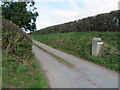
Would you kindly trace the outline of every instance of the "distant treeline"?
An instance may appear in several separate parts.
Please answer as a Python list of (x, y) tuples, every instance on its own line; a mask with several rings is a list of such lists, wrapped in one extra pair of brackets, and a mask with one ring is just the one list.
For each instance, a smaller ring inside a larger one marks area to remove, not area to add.
[(44, 29), (42, 29), (38, 31), (36, 31), (36, 33), (40, 33), (44, 34), (49, 33), (59, 33), (74, 32), (82, 32), (87, 31), (85, 32), (91, 31), (106, 32), (120, 32), (120, 10), (115, 10), (117, 11), (113, 11), (109, 13), (100, 14), (95, 16), (82, 19), (71, 22), (66, 23), (62, 24), (49, 27), (48, 27)]

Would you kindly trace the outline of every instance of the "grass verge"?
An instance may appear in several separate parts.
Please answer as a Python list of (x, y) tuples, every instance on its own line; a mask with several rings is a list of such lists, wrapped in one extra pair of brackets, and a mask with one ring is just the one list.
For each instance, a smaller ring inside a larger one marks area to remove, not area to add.
[[(120, 71), (120, 66), (119, 68), (118, 64), (120, 61), (120, 51), (119, 46), (120, 48), (119, 39), (120, 34), (118, 33), (102, 32), (71, 32), (69, 33), (61, 33), (45, 34), (33, 34), (31, 35), (34, 39), (52, 47), (67, 53), (74, 55), (78, 57), (80, 57), (93, 62), (101, 65), (111, 69), (113, 70)], [(101, 51), (97, 57), (91, 55), (92, 49), (92, 45), (91, 41), (93, 37), (98, 37), (102, 39), (104, 43), (103, 47), (102, 47)]]
[(8, 52), (4, 51), (3, 52), (2, 70), (3, 82), (2, 88), (47, 88), (47, 83), (45, 77), (45, 76), (37, 61), (33, 55), (32, 54), (30, 58), (29, 56), (29, 59), (22, 61), (24, 60), (21, 60), (14, 55), (10, 55), (6, 53)]

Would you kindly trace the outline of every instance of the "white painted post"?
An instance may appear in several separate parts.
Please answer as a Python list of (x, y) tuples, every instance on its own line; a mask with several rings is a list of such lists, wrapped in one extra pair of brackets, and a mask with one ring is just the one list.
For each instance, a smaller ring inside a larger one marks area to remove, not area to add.
[(93, 38), (92, 41), (92, 55), (94, 56), (98, 56), (100, 50), (103, 43), (101, 40), (101, 38)]

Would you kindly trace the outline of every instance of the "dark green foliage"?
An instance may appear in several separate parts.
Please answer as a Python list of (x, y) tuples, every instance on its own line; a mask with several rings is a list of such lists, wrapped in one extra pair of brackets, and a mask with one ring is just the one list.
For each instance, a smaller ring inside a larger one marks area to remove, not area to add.
[(11, 22), (3, 18), (2, 20), (3, 24), (2, 33), (2, 88), (43, 88), (47, 87), (46, 80), (45, 81), (45, 76), (40, 68), (39, 64), (36, 60), (32, 53), (32, 41), (30, 37), (17, 26)]
[[(11, 21), (17, 25), (21, 28), (24, 28), (24, 30), (29, 31), (34, 31), (36, 28), (36, 24), (35, 24), (37, 16), (38, 16), (38, 13), (35, 11), (36, 9), (34, 5), (36, 4), (33, 2), (2, 2), (2, 15), (3, 15), (5, 19), (7, 19)], [(10, 1), (12, 0), (8, 0)]]
[(20, 29), (20, 28), (11, 22), (4, 19), (2, 19), (3, 25), (3, 27), (2, 32), (3, 30), (2, 35), (2, 37), (3, 41), (2, 39), (3, 46), (2, 44), (2, 49), (7, 51), (9, 54), (13, 54), (18, 56), (19, 57), (28, 57), (30, 52), (28, 51), (31, 51), (32, 44), (31, 44), (32, 42), (30, 38), (26, 33), (21, 30)]
[[(66, 33), (54, 34), (56, 33), (52, 34), (32, 34), (32, 36), (34, 39), (46, 44), (54, 48), (58, 49), (67, 53), (73, 54), (74, 55), (85, 59), (96, 63), (101, 65), (112, 69), (118, 71), (120, 71), (120, 68), (118, 67), (118, 63), (120, 63), (120, 49), (118, 49), (118, 40), (119, 42), (118, 36), (120, 35), (119, 33), (103, 32), (78, 32), (80, 33), (76, 32), (72, 32), (70, 33)], [(104, 43), (103, 47), (100, 52), (98, 57), (96, 57), (92, 56), (92, 38), (94, 37), (98, 37), (102, 39)]]
[(118, 11), (113, 11), (109, 13), (101, 14), (97, 15), (97, 16), (85, 18), (81, 20), (79, 20), (72, 22), (66, 23), (59, 25), (48, 27), (44, 29), (38, 30), (40, 31), (36, 31), (33, 33), (39, 33), (43, 34), (52, 33), (59, 33), (74, 32), (88, 32), (92, 31), (105, 32), (120, 32), (120, 10), (116, 10)]

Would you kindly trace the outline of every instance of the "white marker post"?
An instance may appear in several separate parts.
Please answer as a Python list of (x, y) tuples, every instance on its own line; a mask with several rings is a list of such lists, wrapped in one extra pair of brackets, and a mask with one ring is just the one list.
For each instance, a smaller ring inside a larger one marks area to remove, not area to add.
[(94, 56), (98, 56), (99, 53), (102, 45), (103, 43), (101, 40), (101, 38), (93, 38), (92, 41), (92, 55)]

